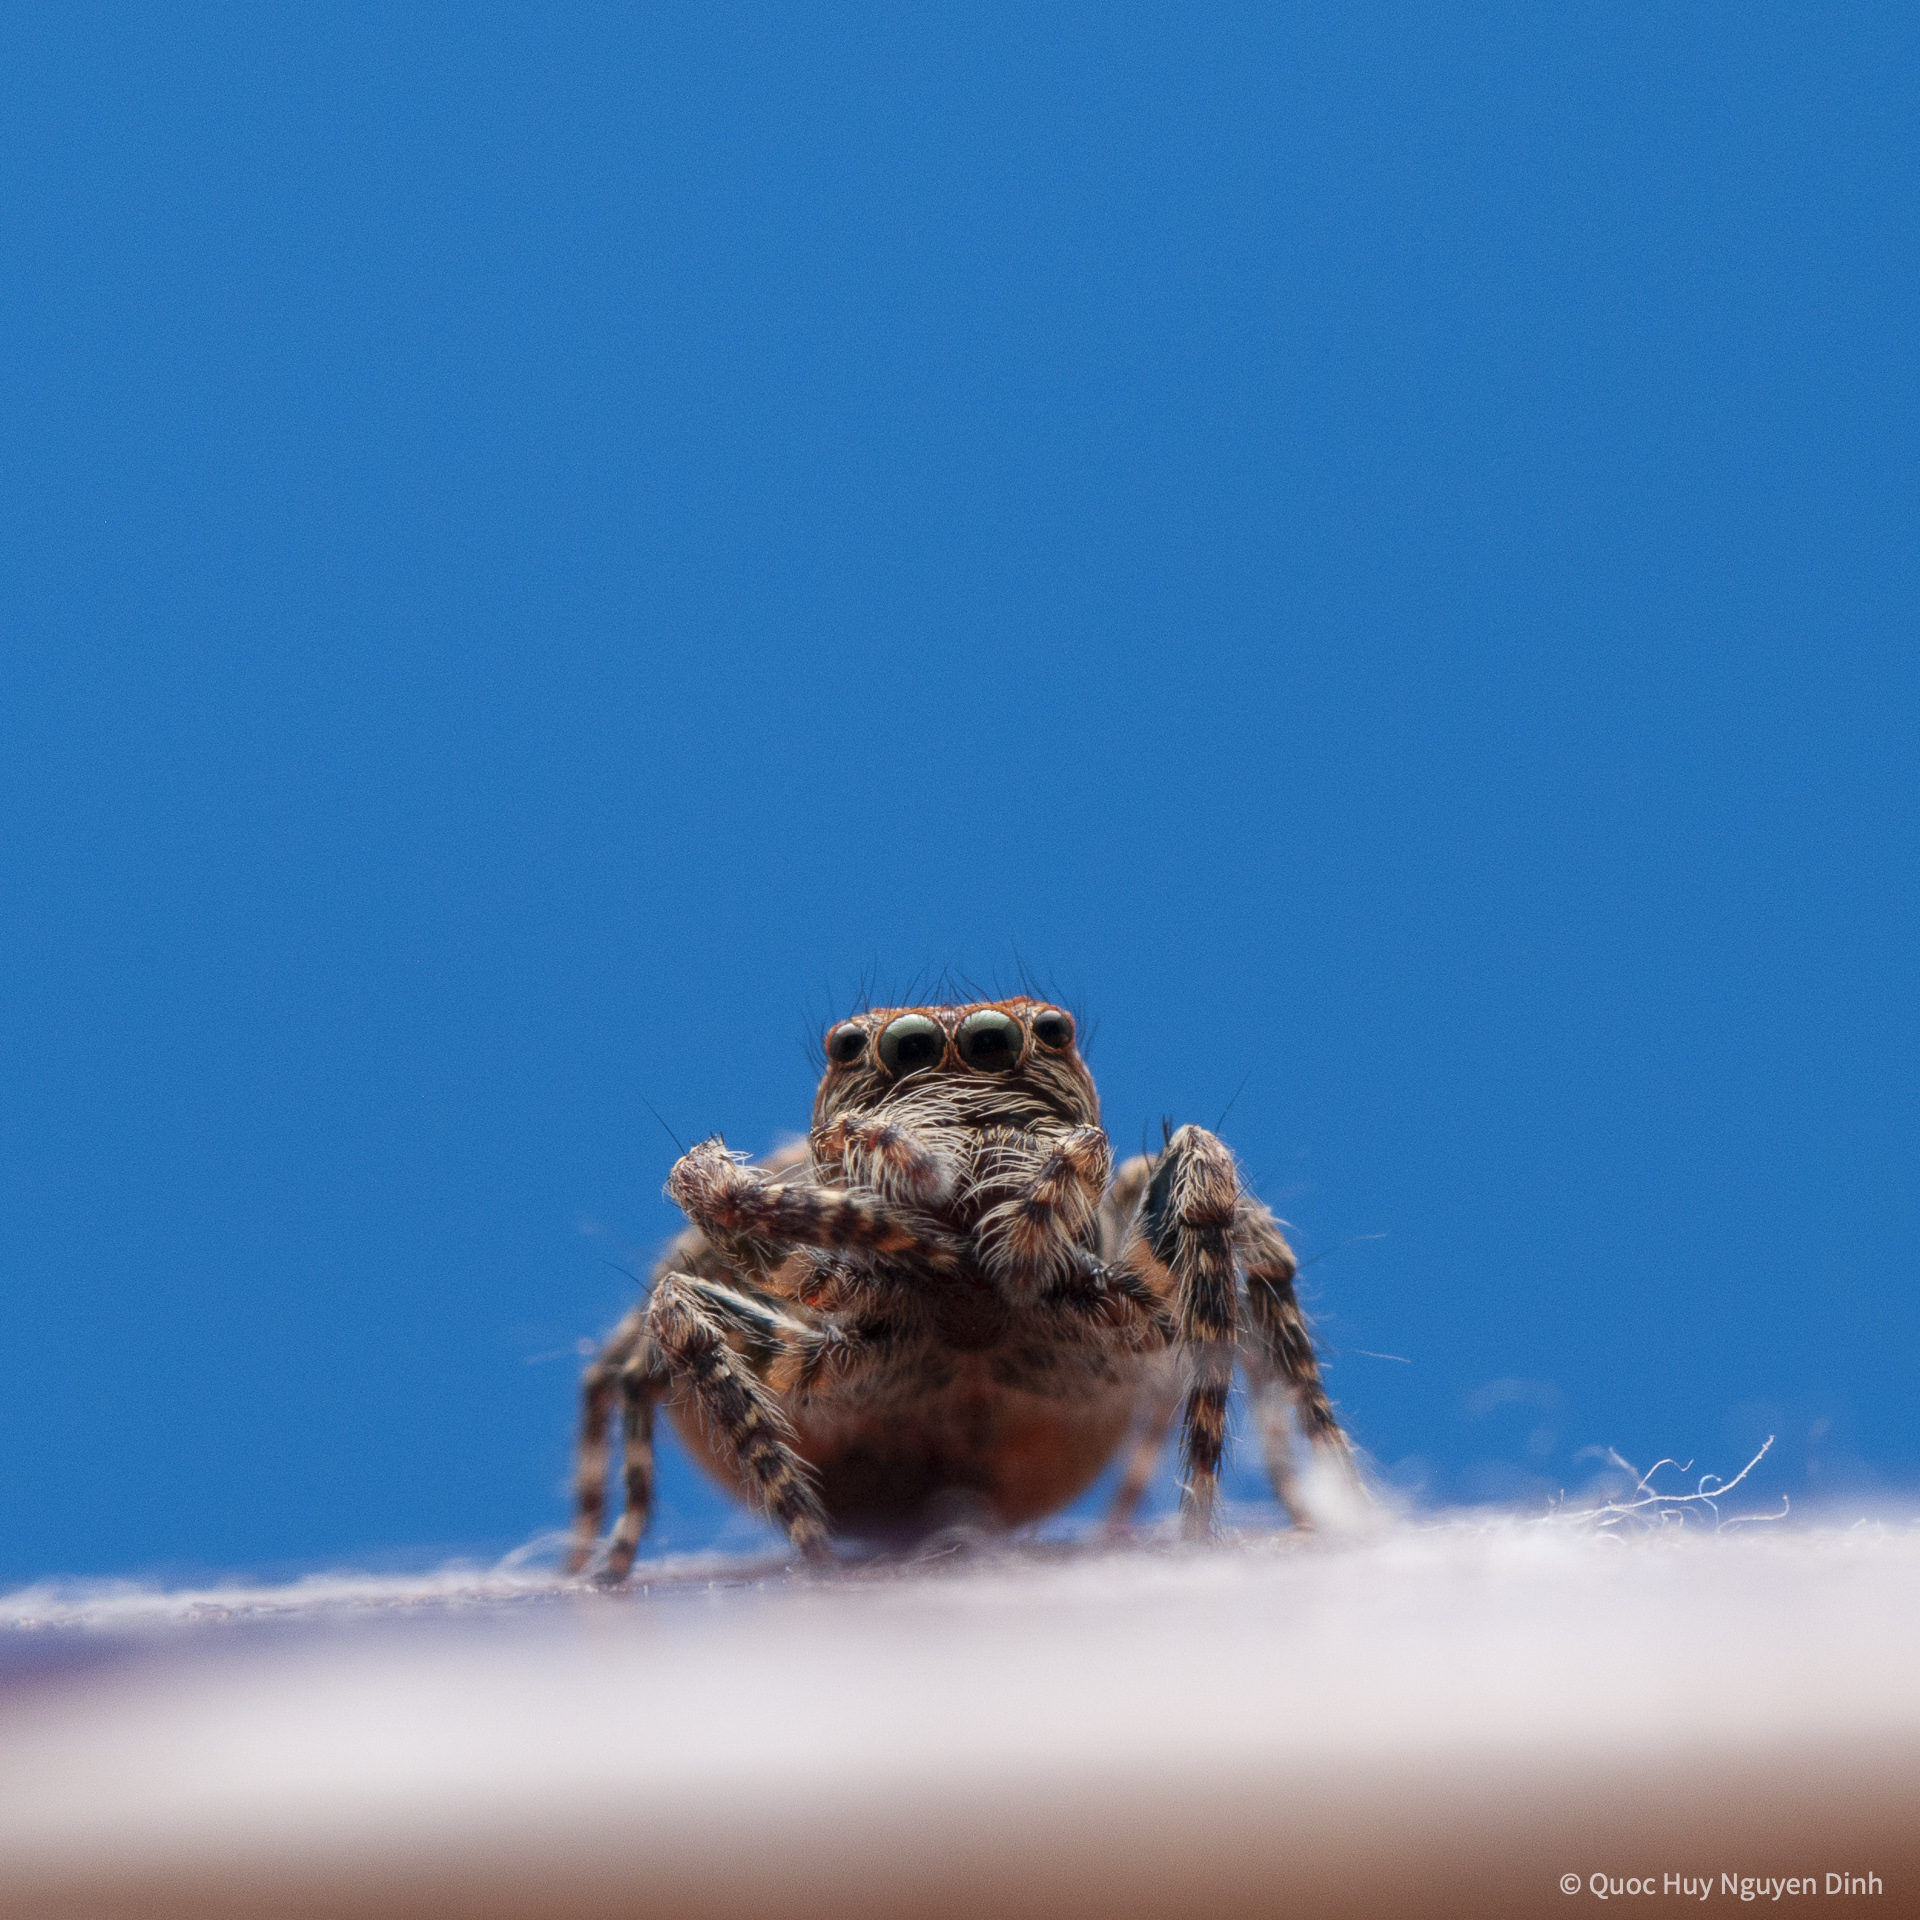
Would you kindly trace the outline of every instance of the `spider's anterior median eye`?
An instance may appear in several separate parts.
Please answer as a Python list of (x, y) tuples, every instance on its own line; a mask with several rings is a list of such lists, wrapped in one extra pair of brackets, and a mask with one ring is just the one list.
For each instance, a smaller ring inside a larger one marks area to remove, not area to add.
[(1036, 1018), (1033, 1024), (1034, 1037), (1045, 1046), (1064, 1050), (1072, 1044), (1075, 1031), (1073, 1020), (1063, 1012), (1050, 1009)]
[(986, 1010), (970, 1014), (960, 1025), (955, 1036), (959, 1051), (966, 1064), (978, 1071), (999, 1072), (1013, 1068), (1019, 1060), (1024, 1038), (1019, 1022), (1002, 1012)]
[(880, 1058), (889, 1071), (902, 1074), (938, 1064), (945, 1054), (946, 1034), (938, 1023), (922, 1015), (907, 1014), (891, 1022), (882, 1032), (879, 1043)]
[(855, 1023), (848, 1022), (835, 1027), (829, 1034), (826, 1041), (827, 1057), (836, 1064), (847, 1064), (857, 1059), (865, 1049), (867, 1042), (866, 1031)]

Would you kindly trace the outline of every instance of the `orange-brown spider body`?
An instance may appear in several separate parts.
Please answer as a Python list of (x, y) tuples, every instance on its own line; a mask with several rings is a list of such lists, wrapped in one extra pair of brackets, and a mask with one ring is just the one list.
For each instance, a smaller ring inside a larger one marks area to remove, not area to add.
[[(987, 1519), (1014, 1527), (1061, 1510), (1096, 1480), (1126, 1436), (1137, 1395), (1125, 1389), (1058, 1406), (993, 1382), (984, 1363), (970, 1359), (946, 1388), (928, 1397), (930, 1404), (903, 1412), (832, 1412), (805, 1406), (791, 1413), (789, 1443), (814, 1482), (831, 1532), (873, 1539), (907, 1538), (940, 1520)], [(669, 1418), (691, 1453), (727, 1491), (752, 1504), (756, 1490), (689, 1398), (669, 1405)]]
[(1208, 1530), (1235, 1361), (1246, 1364), (1277, 1496), (1304, 1520), (1292, 1459), (1293, 1425), (1350, 1477), (1348, 1446), (1326, 1398), (1293, 1287), (1294, 1259), (1272, 1215), (1243, 1188), (1231, 1154), (1210, 1132), (1188, 1126), (1114, 1174), (1096, 1091), (1066, 1012), (1025, 996), (999, 1002), (871, 1010), (830, 1028), (809, 1139), (757, 1166), (706, 1140), (676, 1163), (666, 1188), (692, 1222), (659, 1262), (648, 1299), (617, 1327), (584, 1378), (574, 1569), (590, 1560), (603, 1516), (612, 1412), (620, 1405), (625, 1508), (608, 1546), (606, 1577), (626, 1576), (651, 1504), (653, 1415), (659, 1405), (719, 1480), (770, 1516), (805, 1555), (824, 1555), (834, 1534), (897, 1539), (960, 1520), (1013, 1527), (1062, 1508), (1099, 1476), (1132, 1429), (1136, 1439), (1115, 1505), (1121, 1519), (1137, 1501), (1177, 1405), (1183, 1400), (1184, 1512), (1190, 1533)]

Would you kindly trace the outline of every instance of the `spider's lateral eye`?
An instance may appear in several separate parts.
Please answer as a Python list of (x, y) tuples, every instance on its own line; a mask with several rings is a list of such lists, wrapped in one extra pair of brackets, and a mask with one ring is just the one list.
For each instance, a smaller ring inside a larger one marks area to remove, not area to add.
[(969, 1015), (959, 1026), (955, 1037), (963, 1061), (979, 1072), (1002, 1072), (1012, 1069), (1018, 1062), (1022, 1051), (1024, 1036), (1019, 1022), (998, 1010), (983, 1010)]
[(855, 1023), (847, 1022), (836, 1027), (829, 1034), (826, 1041), (826, 1052), (829, 1059), (836, 1064), (847, 1064), (859, 1058), (866, 1048), (867, 1038), (865, 1030)]
[(1056, 1010), (1049, 1010), (1034, 1020), (1033, 1027), (1035, 1038), (1044, 1045), (1056, 1049), (1064, 1050), (1072, 1044), (1075, 1032), (1074, 1023), (1068, 1015)]
[(923, 1015), (906, 1014), (891, 1022), (882, 1032), (879, 1043), (880, 1058), (888, 1071), (902, 1074), (937, 1065), (945, 1057), (946, 1033), (939, 1024)]

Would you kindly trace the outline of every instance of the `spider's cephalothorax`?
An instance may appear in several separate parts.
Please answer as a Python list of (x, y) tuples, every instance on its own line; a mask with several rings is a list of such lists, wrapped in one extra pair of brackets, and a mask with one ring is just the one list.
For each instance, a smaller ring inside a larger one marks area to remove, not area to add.
[(753, 1166), (711, 1138), (674, 1166), (666, 1189), (693, 1222), (658, 1263), (649, 1297), (619, 1325), (585, 1375), (574, 1570), (590, 1559), (603, 1517), (613, 1403), (621, 1405), (626, 1503), (608, 1549), (606, 1577), (625, 1577), (648, 1517), (656, 1404), (722, 1481), (770, 1515), (804, 1554), (825, 1554), (831, 1534), (897, 1538), (967, 1518), (1010, 1527), (1057, 1510), (1086, 1488), (1132, 1434), (1114, 1517), (1131, 1513), (1183, 1398), (1184, 1514), (1190, 1534), (1208, 1532), (1236, 1359), (1248, 1372), (1276, 1495), (1300, 1524), (1306, 1520), (1293, 1467), (1293, 1424), (1351, 1482), (1348, 1445), (1326, 1397), (1293, 1284), (1296, 1263), (1271, 1213), (1243, 1189), (1233, 1157), (1214, 1135), (1189, 1125), (1115, 1173), (1095, 1091), (1066, 1012), (1026, 996), (994, 1003), (869, 1011), (830, 1028), (809, 1139)]

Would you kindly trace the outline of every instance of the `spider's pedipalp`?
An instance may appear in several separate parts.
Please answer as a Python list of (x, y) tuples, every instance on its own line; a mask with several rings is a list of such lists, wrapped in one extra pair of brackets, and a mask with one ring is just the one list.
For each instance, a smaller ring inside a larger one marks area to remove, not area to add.
[(982, 1214), (975, 1231), (984, 1266), (1012, 1290), (1029, 1296), (1049, 1278), (1077, 1266), (1111, 1169), (1111, 1151), (1104, 1133), (1092, 1126), (1068, 1130), (1027, 1151), (1027, 1169), (1019, 1190)]
[(719, 1140), (700, 1143), (677, 1163), (668, 1177), (667, 1192), (709, 1237), (727, 1243), (860, 1249), (875, 1255), (911, 1256), (937, 1271), (958, 1266), (964, 1249), (954, 1235), (934, 1220), (873, 1194), (769, 1181), (764, 1169), (739, 1164)]
[(889, 1118), (851, 1119), (840, 1117), (818, 1131), (813, 1142), (816, 1161), (824, 1171), (840, 1170), (847, 1186), (871, 1192), (917, 1210), (938, 1207), (952, 1195), (960, 1181), (960, 1169), (953, 1157), (927, 1136), (925, 1131)]

